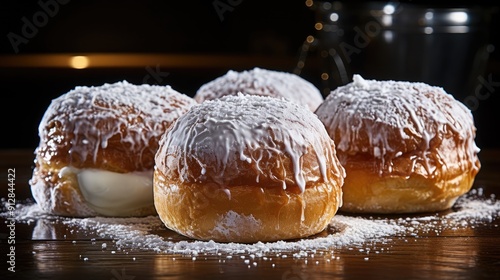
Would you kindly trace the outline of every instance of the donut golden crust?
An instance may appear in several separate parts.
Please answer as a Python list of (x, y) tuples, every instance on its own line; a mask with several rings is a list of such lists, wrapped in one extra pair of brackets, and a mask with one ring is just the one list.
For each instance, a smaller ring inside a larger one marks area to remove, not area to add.
[(141, 216), (155, 214), (152, 190), (154, 159), (160, 137), (172, 123), (176, 119), (196, 103), (193, 99), (166, 86), (134, 85), (124, 81), (95, 87), (77, 87), (71, 91), (53, 100), (47, 109), (39, 125), (40, 142), (35, 151), (35, 166), (30, 183), (33, 196), (42, 209), (49, 213), (64, 216)]
[(200, 103), (206, 100), (211, 100), (230, 95), (244, 94), (284, 98), (301, 105), (305, 105), (313, 112), (324, 100), (322, 95), (318, 89), (311, 83), (303, 78), (295, 74), (273, 70), (263, 69), (258, 67), (249, 70), (238, 72), (231, 70), (224, 75), (217, 78), (201, 86), (193, 98)]
[(346, 170), (342, 211), (364, 213), (406, 213), (439, 211), (451, 208), (458, 197), (469, 191), (480, 168), (480, 164), (477, 154), (479, 150), (474, 141), (476, 129), (470, 111), (441, 88), (421, 83), (366, 80), (356, 74), (352, 83), (338, 88), (330, 94), (315, 112), (336, 144), (338, 158)]
[(283, 99), (248, 95), (222, 97), (218, 100), (208, 101), (192, 107), (185, 115), (181, 116), (162, 138), (156, 157), (156, 166), (154, 174), (154, 194), (155, 206), (161, 219), (168, 228), (191, 238), (224, 242), (246, 242), (271, 241), (304, 237), (316, 234), (324, 230), (339, 208), (342, 200), (342, 186), (345, 173), (336, 156), (334, 143), (328, 135), (323, 125), (311, 111), (304, 107)]

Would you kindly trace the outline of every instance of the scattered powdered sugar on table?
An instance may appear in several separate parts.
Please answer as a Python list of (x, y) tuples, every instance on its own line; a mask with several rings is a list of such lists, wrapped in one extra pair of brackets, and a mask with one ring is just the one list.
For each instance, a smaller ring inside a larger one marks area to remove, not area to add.
[[(235, 243), (220, 243), (212, 241), (196, 241), (178, 236), (173, 239), (174, 234), (165, 228), (159, 218), (154, 216), (135, 218), (113, 218), (103, 217), (81, 218), (69, 218), (50, 216), (41, 211), (39, 207), (32, 202), (17, 204), (15, 218), (17, 222), (31, 222), (41, 219), (46, 219), (58, 222), (88, 232), (92, 232), (103, 238), (112, 238), (117, 248), (124, 250), (146, 250), (161, 253), (191, 255), (195, 256), (201, 253), (210, 254), (253, 254), (261, 256), (278, 252), (291, 252), (294, 257), (307, 256), (307, 252), (318, 250), (329, 250), (360, 246), (377, 243), (386, 244), (393, 238), (400, 236), (416, 236), (434, 234), (439, 235), (445, 230), (455, 230), (489, 224), (500, 216), (500, 202), (493, 194), (489, 197), (484, 197), (482, 189), (474, 189), (458, 200), (453, 209), (445, 213), (413, 215), (403, 215), (386, 217), (354, 216), (339, 213), (334, 218), (325, 232), (316, 236), (299, 240), (270, 242), (259, 242), (251, 244)], [(11, 219), (7, 212), (2, 211), (1, 215)], [(170, 237), (162, 236), (162, 233), (169, 233)]]

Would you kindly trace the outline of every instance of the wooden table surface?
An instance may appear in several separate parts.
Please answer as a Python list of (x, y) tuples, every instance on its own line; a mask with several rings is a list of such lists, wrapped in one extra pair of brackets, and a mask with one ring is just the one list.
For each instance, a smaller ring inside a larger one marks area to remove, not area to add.
[[(500, 279), (500, 217), (484, 224), (451, 230), (444, 230), (438, 234), (422, 232), (417, 236), (400, 235), (392, 237), (389, 243), (381, 245), (371, 244), (372, 248), (378, 246), (381, 251), (367, 255), (366, 251), (352, 246), (338, 247), (316, 252), (315, 256), (295, 258), (290, 255), (286, 258), (277, 256), (273, 258), (256, 257), (249, 262), (237, 257), (228, 258), (219, 254), (203, 254), (195, 257), (137, 250), (114, 250), (114, 243), (89, 232), (71, 230), (68, 225), (61, 223), (50, 224), (51, 237), (39, 240), (33, 238), (33, 232), (37, 223), (17, 223), (15, 229), (15, 272), (9, 272), (8, 256), (10, 248), (8, 241), (10, 234), (7, 219), (2, 216), (0, 230), (0, 256), (1, 266), (0, 279), (111, 279), (115, 280), (150, 279), (356, 279)], [(33, 151), (19, 150), (0, 150), (1, 180), (1, 197), (6, 198), (8, 194), (8, 168), (15, 168), (16, 178), (15, 196), (18, 201), (32, 197), (28, 185), (33, 163)], [(500, 150), (483, 150), (480, 154), (482, 168), (475, 181), (473, 189), (482, 189), (486, 196), (493, 194), (500, 200)], [(101, 245), (104, 242), (110, 245), (104, 251)], [(395, 218), (408, 216), (389, 216)]]

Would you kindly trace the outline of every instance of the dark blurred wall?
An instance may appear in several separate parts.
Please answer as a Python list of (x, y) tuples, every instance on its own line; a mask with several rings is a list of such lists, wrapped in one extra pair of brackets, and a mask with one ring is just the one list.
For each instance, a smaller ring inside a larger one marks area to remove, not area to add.
[(57, 3), (57, 9), (47, 22), (29, 42), (18, 47), (21, 53), (42, 52), (164, 52), (239, 53), (268, 53), (280, 55), (295, 54), (305, 35), (314, 30), (312, 23), (315, 16), (307, 9), (303, 1), (257, 1), (243, 0), (167, 1), (149, 0), (141, 1), (77, 1), (61, 0), (15, 1), (3, 1), (1, 13), (3, 39), (1, 43), (1, 52), (6, 53), (14, 53), (12, 48), (5, 36), (9, 32), (19, 33), (24, 23), (22, 17), (32, 21), (34, 15), (44, 10), (42, 3)]
[[(46, 53), (59, 53), (82, 54), (95, 52), (114, 53), (136, 53), (260, 55), (278, 57), (295, 57), (305, 37), (313, 31), (314, 16), (301, 1), (285, 2), (221, 1), (72, 1), (40, 0), (36, 1), (4, 1), (0, 9), (1, 55), (16, 55)], [(147, 72), (145, 66), (122, 69), (92, 69), (0, 68), (0, 90), (7, 99), (2, 102), (4, 108), (16, 108), (12, 114), (2, 110), (8, 137), (1, 137), (0, 148), (33, 148), (38, 144), (37, 126), (45, 109), (52, 99), (79, 85), (100, 85), (104, 83), (125, 80), (135, 83), (142, 83)], [(214, 65), (214, 69), (162, 69), (170, 74), (160, 83), (170, 85), (179, 91), (191, 95), (204, 83), (230, 70), (218, 68)], [(13, 33), (25, 38), (27, 43), (12, 44)], [(287, 68), (281, 70), (290, 71), (294, 69)], [(35, 26), (35, 31), (31, 28), (30, 24)], [(24, 31), (30, 38), (23, 36)]]

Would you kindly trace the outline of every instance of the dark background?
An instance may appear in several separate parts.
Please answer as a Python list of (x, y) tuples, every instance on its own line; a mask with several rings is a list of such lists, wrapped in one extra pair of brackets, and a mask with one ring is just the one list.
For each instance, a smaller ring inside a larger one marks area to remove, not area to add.
[[(202, 84), (224, 74), (230, 69), (221, 64), (214, 63), (213, 67), (165, 67), (149, 64), (123, 68), (110, 67), (81, 69), (6, 65), (1, 63), (3, 59), (20, 57), (27, 54), (52, 54), (133, 53), (216, 55), (256, 58), (254, 65), (246, 60), (232, 62), (232, 70), (244, 70), (256, 66), (292, 72), (304, 53), (301, 49), (308, 35), (321, 39), (310, 46), (305, 66), (299, 74), (314, 83), (325, 94), (346, 81), (332, 76), (333, 81), (326, 82), (320, 78), (322, 72), (329, 71), (321, 52), (337, 46), (322, 45), (322, 33), (314, 28), (319, 19), (314, 9), (307, 7), (305, 1), (253, 1), (249, 0), (169, 1), (61, 1), (52, 0), (30, 1), (3, 1), (0, 10), (0, 85), (3, 127), (0, 149), (34, 149), (38, 143), (37, 126), (45, 110), (52, 99), (78, 86), (96, 86), (123, 80), (140, 84), (148, 73), (146, 67), (157, 67), (169, 75), (154, 83), (172, 86), (176, 90), (192, 96)], [(494, 137), (500, 118), (500, 79), (499, 58), (500, 46), (496, 29), (498, 22), (496, 13), (492, 13), (491, 21), (480, 30), (487, 35), (485, 45), (471, 47), (467, 52), (474, 53), (474, 48), (487, 47), (486, 63), (472, 79), (474, 89), (481, 85), (479, 77), (492, 81), (489, 87), (482, 86), (477, 93), (462, 87), (451, 93), (463, 102), (468, 95), (481, 97), (472, 111), (478, 128), (477, 143), (480, 148), (499, 148), (500, 144)], [(398, 76), (384, 67), (384, 60), (372, 58), (382, 57), (377, 50), (377, 37), (359, 51), (349, 66), (351, 72), (359, 72), (367, 78), (398, 78), (419, 81), (417, 76)], [(9, 40), (8, 33), (21, 34), (25, 18), (29, 20), (48, 3), (57, 5), (57, 10), (26, 44), (20, 44), (17, 54)], [(443, 34), (440, 47), (432, 47), (433, 57), (449, 54), (453, 46), (468, 46), (466, 42), (457, 43)], [(451, 7), (496, 9), (492, 1), (457, 2)], [(400, 1), (391, 3), (417, 5), (427, 8), (442, 8), (436, 1)], [(454, 61), (471, 69), (476, 66), (467, 62), (465, 57), (460, 54), (452, 57)], [(428, 81), (449, 91), (445, 83), (438, 79)], [(266, 64), (266, 58), (283, 61), (282, 65)], [(361, 24), (353, 19), (349, 28)], [(344, 41), (349, 42), (349, 32), (345, 32)], [(399, 36), (395, 40), (403, 40), (405, 36)], [(322, 2), (314, 0), (315, 6)], [(456, 75), (455, 80), (464, 79)]]

